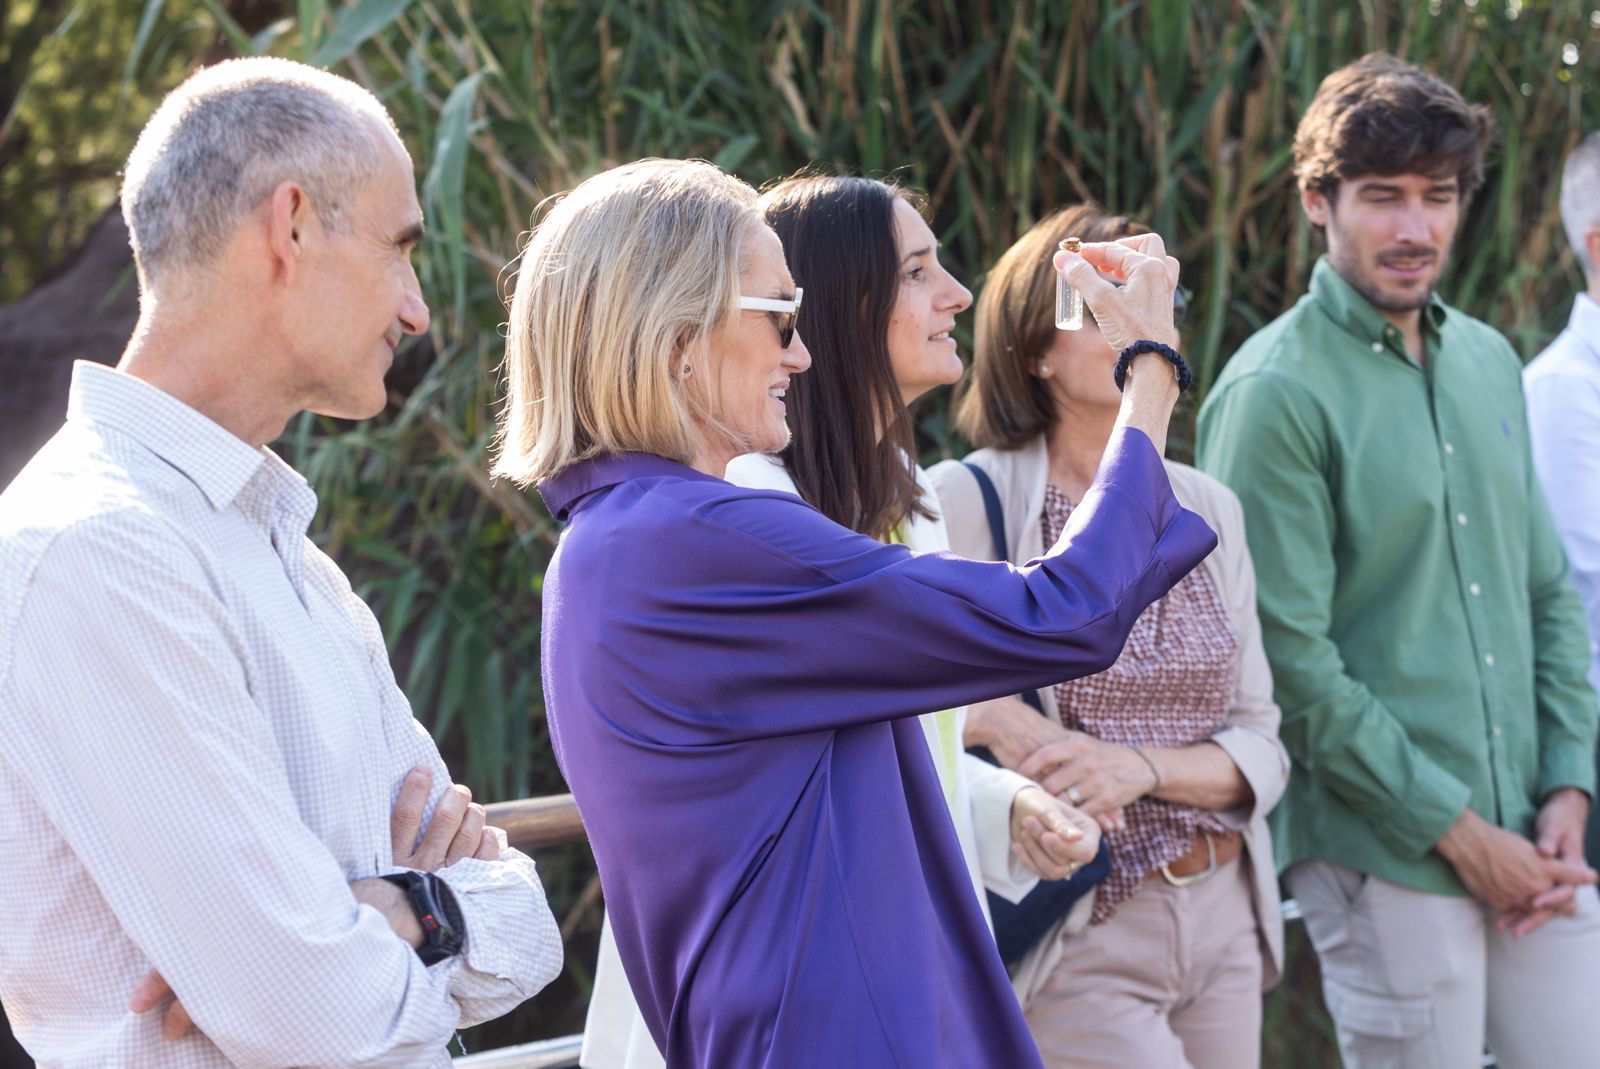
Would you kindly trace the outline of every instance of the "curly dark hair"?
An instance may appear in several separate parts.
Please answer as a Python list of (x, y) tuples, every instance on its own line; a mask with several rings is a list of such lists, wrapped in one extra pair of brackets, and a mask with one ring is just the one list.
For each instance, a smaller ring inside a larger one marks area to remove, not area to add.
[(1368, 175), (1424, 174), (1433, 177), (1456, 177), (1463, 201), (1483, 183), (1483, 158), (1492, 136), (1493, 120), (1488, 107), (1467, 103), (1457, 90), (1436, 77), (1387, 53), (1373, 52), (1329, 74), (1320, 85), (1297, 128), (1294, 144), (1295, 171), (1301, 190), (1314, 190), (1332, 199), (1342, 180)]

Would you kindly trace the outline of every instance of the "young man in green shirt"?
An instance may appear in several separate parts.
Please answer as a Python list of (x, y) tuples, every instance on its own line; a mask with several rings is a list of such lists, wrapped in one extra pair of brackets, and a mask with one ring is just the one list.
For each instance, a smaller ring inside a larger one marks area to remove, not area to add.
[(1435, 296), (1465, 200), (1480, 182), (1491, 118), (1444, 83), (1387, 55), (1373, 54), (1328, 76), (1298, 127), (1294, 151), (1304, 210), (1328, 243), (1301, 301), (1249, 340), (1229, 363), (1199, 414), (1199, 465), (1239, 493), (1259, 580), (1259, 610), (1294, 773), (1272, 821), (1279, 862), (1317, 949), (1346, 1067), (1477, 1065), (1486, 1036), (1503, 1069), (1591, 1064), (1600, 1056), (1600, 906), (1583, 853), (1583, 830), (1595, 784), (1596, 695), (1586, 681), (1586, 624), (1531, 463), (1517, 356), (1503, 336)]

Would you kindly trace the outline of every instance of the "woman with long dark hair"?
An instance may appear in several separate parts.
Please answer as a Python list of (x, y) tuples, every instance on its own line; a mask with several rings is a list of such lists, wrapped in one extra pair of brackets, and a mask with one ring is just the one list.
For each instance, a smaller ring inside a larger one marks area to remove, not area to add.
[[(957, 316), (971, 305), (971, 293), (941, 264), (937, 241), (912, 190), (864, 177), (801, 175), (778, 184), (761, 197), (764, 215), (783, 243), (793, 271), (814, 281), (812, 305), (800, 315), (814, 366), (791, 386), (790, 445), (780, 454), (750, 453), (728, 465), (729, 482), (794, 492), (835, 522), (884, 542), (902, 543), (919, 552), (946, 552), (950, 547), (932, 485), (915, 461), (914, 425), (908, 408), (929, 390), (954, 383), (964, 371), (954, 335)], [(1036, 855), (1030, 865), (1024, 819), (1046, 805), (1025, 778), (965, 753), (962, 739), (967, 711), (964, 707), (926, 713), (920, 718), (938, 768), (978, 902), (987, 916), (985, 888), (1015, 902), (1033, 886), (1037, 876), (1056, 878), (1069, 873)], [(1062, 801), (1061, 814), (1091, 830), (1081, 856), (1093, 857), (1097, 827)]]

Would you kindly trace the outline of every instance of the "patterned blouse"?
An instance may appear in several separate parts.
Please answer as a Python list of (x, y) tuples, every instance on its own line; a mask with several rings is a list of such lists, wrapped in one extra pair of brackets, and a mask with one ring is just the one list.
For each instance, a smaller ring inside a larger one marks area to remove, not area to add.
[[(1198, 566), (1140, 616), (1118, 661), (1105, 672), (1059, 684), (1055, 688), (1062, 725), (1111, 743), (1144, 747), (1182, 747), (1204, 741), (1222, 728), (1233, 695), (1238, 639), (1206, 570)], [(1106, 836), (1112, 852), (1112, 871), (1098, 889), (1091, 924), (1102, 924), (1113, 916), (1118, 905), (1134, 894), (1146, 876), (1187, 853), (1200, 830), (1221, 833), (1227, 828), (1210, 812), (1145, 796), (1125, 808), (1126, 830)], [(1074, 506), (1054, 484), (1047, 484), (1041, 523), (1046, 547), (1055, 544)]]

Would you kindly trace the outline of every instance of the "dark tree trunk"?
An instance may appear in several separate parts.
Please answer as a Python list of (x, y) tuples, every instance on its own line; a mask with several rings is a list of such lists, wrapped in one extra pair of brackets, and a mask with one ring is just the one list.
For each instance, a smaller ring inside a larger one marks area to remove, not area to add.
[(137, 287), (127, 234), (119, 211), (112, 209), (98, 223), (77, 255), (61, 270), (18, 302), (0, 307), (0, 397), (0, 489), (10, 482), (20, 468), (63, 422), (72, 364), (76, 358), (115, 364), (137, 321)]
[[(0, 447), (0, 490), (8, 483), (32, 455), (63, 422), (73, 359), (84, 359), (110, 364), (116, 362), (137, 319), (137, 289), (127, 234), (119, 212), (113, 209), (98, 223), (77, 255), (61, 270), (18, 302), (0, 307)], [(33, 1064), (11, 1035), (7, 1021), (0, 1019), (0, 1069), (25, 1069)]]

